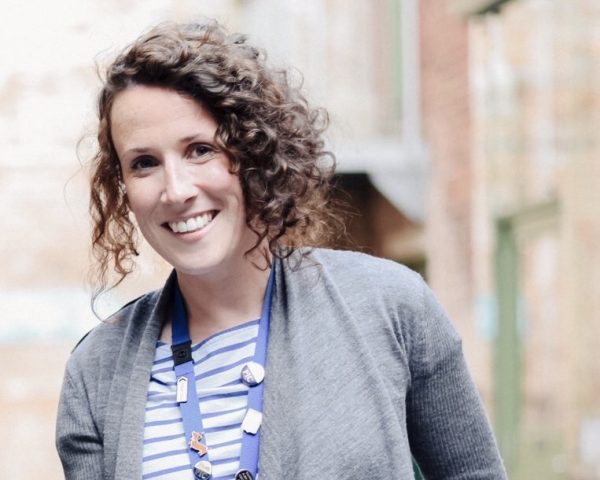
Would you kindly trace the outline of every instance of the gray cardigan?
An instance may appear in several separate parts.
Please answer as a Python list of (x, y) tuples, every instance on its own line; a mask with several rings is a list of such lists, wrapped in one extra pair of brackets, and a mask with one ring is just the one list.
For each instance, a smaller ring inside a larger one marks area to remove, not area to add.
[[(290, 479), (412, 479), (411, 454), (417, 460), (427, 479), (500, 479), (507, 478), (482, 406), (466, 367), (458, 335), (420, 276), (397, 264), (358, 253), (316, 250), (296, 269), (297, 257), (278, 263), (269, 337), (260, 459), (261, 480)], [(146, 394), (157, 340), (170, 304), (172, 276), (162, 290), (141, 297), (95, 328), (74, 351), (67, 364), (57, 421), (57, 446), (67, 479), (99, 479), (140, 480)]]

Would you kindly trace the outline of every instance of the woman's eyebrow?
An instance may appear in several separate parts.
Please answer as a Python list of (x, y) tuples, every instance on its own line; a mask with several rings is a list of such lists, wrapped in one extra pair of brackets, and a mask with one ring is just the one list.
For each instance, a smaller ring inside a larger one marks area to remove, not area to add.
[(187, 136), (179, 140), (179, 143), (189, 143), (196, 140), (209, 141), (211, 141), (215, 139), (211, 136), (201, 132), (199, 133)]
[(130, 147), (132, 148), (127, 148), (123, 150), (122, 155), (140, 154), (144, 154), (148, 153), (151, 149), (147, 147)]

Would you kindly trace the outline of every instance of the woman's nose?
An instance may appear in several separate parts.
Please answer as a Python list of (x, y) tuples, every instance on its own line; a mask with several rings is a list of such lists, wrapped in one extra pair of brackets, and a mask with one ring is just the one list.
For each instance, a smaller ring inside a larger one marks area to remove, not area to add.
[(164, 175), (164, 187), (161, 196), (162, 203), (183, 203), (196, 196), (198, 191), (191, 174), (186, 169), (184, 165), (179, 161), (165, 162)]

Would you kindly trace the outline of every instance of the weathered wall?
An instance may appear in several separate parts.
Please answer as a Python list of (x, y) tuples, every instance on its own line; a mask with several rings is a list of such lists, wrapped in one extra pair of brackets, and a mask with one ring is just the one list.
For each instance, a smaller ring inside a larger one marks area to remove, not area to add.
[(469, 32), (467, 20), (455, 14), (452, 1), (424, 0), (420, 3), (423, 125), (424, 137), (430, 156), (428, 215), (426, 223), (426, 246), (428, 280), (463, 336), (467, 359), (487, 404), (491, 407), (491, 364), (489, 344), (477, 327), (475, 319), (474, 285), (476, 262), (481, 260), (474, 255), (475, 227), (473, 223), (474, 195), (473, 131), (471, 107), (469, 59)]
[[(515, 328), (516, 340), (508, 352), (498, 352), (496, 370), (509, 369), (517, 384), (494, 384), (495, 399), (505, 403), (514, 388), (519, 402), (515, 408), (516, 428), (500, 424), (501, 430), (511, 433), (509, 453), (513, 478), (600, 478), (600, 410), (599, 363), (596, 343), (600, 328), (598, 283), (600, 223), (595, 207), (600, 200), (597, 182), (600, 166), (597, 133), (600, 122), (600, 80), (598, 30), (600, 23), (600, 4), (589, 0), (562, 1), (524, 0), (506, 3), (499, 13), (469, 19), (469, 45), (472, 118), (472, 239), (473, 303), (481, 306), (475, 318), (496, 340), (498, 331)], [(507, 300), (499, 295), (495, 281), (495, 251), (500, 241), (499, 219), (510, 225), (515, 246), (516, 309), (512, 319), (494, 317), (495, 306)], [(512, 354), (515, 367), (507, 364)]]

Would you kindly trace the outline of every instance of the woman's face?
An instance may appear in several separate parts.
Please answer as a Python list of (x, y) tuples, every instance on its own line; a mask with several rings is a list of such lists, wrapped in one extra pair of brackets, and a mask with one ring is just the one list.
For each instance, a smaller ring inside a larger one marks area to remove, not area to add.
[(231, 173), (229, 159), (215, 142), (216, 122), (212, 115), (197, 101), (182, 95), (171, 89), (152, 86), (133, 86), (115, 96), (110, 115), (112, 138), (120, 163), (129, 205), (146, 240), (157, 252), (179, 272), (190, 275), (205, 275), (217, 272), (234, 274), (244, 260), (244, 253), (253, 246), (256, 237), (246, 225), (244, 203), (239, 177)]

